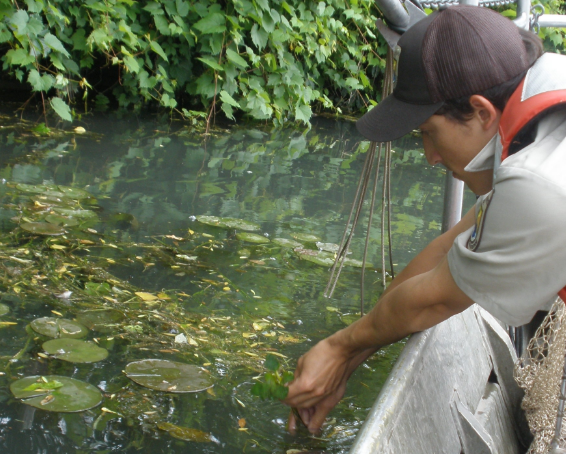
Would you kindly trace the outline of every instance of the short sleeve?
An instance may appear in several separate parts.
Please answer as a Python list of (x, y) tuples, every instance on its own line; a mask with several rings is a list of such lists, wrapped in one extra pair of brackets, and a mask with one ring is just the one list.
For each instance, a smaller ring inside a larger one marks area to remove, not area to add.
[[(476, 216), (483, 211), (477, 226), (458, 236), (448, 254), (448, 259), (451, 273), (458, 287), (476, 303), (507, 324), (516, 326), (528, 323), (537, 311), (546, 308), (549, 302), (566, 284), (566, 192), (565, 188), (525, 169), (509, 168), (500, 168), (496, 187), (492, 194), (479, 198), (476, 204)], [(485, 203), (486, 198), (491, 198), (489, 204)]]

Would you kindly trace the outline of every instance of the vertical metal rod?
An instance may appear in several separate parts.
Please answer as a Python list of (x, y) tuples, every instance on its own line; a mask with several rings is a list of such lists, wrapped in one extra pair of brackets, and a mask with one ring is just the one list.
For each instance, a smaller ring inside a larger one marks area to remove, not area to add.
[(455, 179), (450, 171), (447, 171), (445, 183), (444, 206), (443, 211), (442, 234), (458, 223), (461, 218), (462, 213), (464, 185), (462, 181)]

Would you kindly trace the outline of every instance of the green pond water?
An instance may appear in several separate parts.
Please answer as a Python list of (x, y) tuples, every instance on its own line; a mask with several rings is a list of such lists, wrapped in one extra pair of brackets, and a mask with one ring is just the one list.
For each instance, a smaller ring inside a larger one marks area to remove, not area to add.
[[(350, 381), (348, 391), (319, 436), (286, 434), (288, 408), (277, 402), (260, 400), (249, 391), (265, 370), (262, 362), (271, 353), (290, 371), (300, 355), (319, 340), (352, 322), (360, 313), (360, 268), (346, 265), (332, 299), (323, 297), (334, 245), (340, 241), (369, 143), (361, 141), (352, 122), (319, 119), (310, 130), (248, 126), (216, 131), (206, 140), (178, 124), (163, 124), (152, 120), (95, 118), (84, 121), (85, 135), (69, 131), (43, 135), (4, 116), (0, 121), (0, 441), (2, 453), (252, 453), (347, 452), (402, 348), (402, 343), (385, 348), (358, 369)], [(392, 183), (393, 259), (398, 271), (440, 231), (444, 170), (427, 166), (417, 138), (407, 137), (394, 144)], [(383, 290), (380, 269), (380, 216), (378, 210), (371, 233), (369, 266), (365, 276), (367, 305), (371, 306)], [(57, 410), (78, 383), (70, 378), (92, 385), (87, 410), (70, 413)], [(173, 368), (155, 390), (142, 379), (159, 375), (150, 359), (182, 362), (183, 373)], [(368, 213), (365, 207), (349, 258), (361, 260)], [(34, 405), (20, 397), (38, 393)], [(199, 392), (181, 393), (192, 386)], [(68, 354), (76, 343), (79, 353)]]

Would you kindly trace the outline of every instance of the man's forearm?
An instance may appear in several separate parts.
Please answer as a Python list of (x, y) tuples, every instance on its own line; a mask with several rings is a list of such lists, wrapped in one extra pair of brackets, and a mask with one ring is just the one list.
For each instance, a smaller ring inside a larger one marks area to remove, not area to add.
[(461, 220), (458, 224), (448, 231), (436, 238), (430, 243), (416, 256), (411, 261), (396, 277), (383, 293), (381, 297), (383, 297), (403, 282), (412, 277), (429, 271), (436, 267), (447, 254), (455, 239), (459, 234), (465, 231), (473, 225), (475, 217), (473, 207)]
[(431, 327), (464, 310), (474, 302), (458, 288), (451, 276), (446, 257), (433, 270), (408, 278), (385, 295), (368, 314), (348, 327), (336, 333), (328, 339), (335, 347), (341, 349), (345, 356), (356, 357), (363, 351), (374, 350), (402, 339), (408, 335)]

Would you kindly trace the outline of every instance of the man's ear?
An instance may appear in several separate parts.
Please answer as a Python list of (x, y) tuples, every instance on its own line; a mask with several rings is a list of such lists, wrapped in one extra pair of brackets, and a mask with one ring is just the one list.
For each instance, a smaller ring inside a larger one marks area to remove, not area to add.
[(474, 108), (474, 115), (476, 115), (485, 130), (491, 129), (496, 125), (498, 125), (501, 115), (501, 111), (494, 106), (489, 100), (484, 97), (480, 95), (475, 94), (470, 97), (469, 100), (470, 105)]

